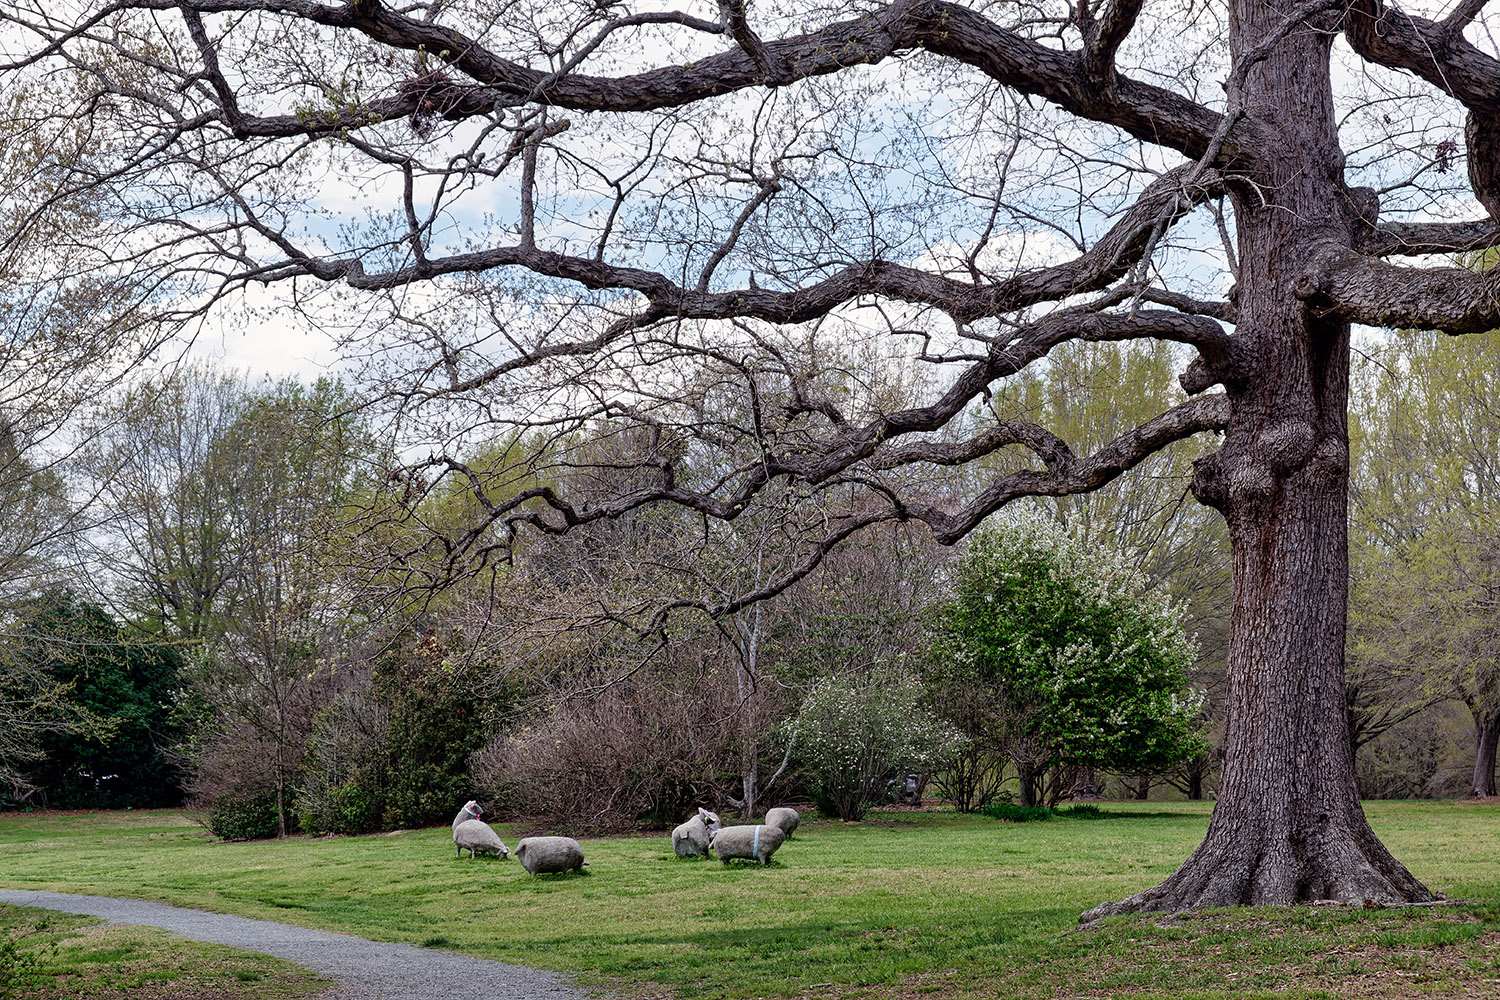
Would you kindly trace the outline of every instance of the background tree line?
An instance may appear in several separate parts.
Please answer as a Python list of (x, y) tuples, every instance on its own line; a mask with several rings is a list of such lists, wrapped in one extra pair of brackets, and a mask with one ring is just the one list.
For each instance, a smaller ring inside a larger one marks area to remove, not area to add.
[[(445, 821), (457, 801), (481, 793), (501, 811), (595, 829), (674, 822), (699, 802), (756, 814), (775, 801), (808, 801), (851, 818), (916, 775), (927, 793), (972, 810), (1011, 795), (1029, 804), (1078, 794), (1203, 796), (1213, 791), (1228, 586), (1227, 544), (1216, 516), (1185, 501), (1193, 444), (1158, 453), (1139, 474), (1098, 493), (1033, 504), (1027, 545), (985, 534), (955, 554), (895, 525), (844, 542), (800, 585), (713, 619), (700, 611), (779, 576), (797, 555), (772, 511), (729, 523), (653, 509), (604, 520), (454, 580), (447, 541), (471, 529), (490, 501), (588, 470), (586, 488), (602, 495), (630, 490), (650, 437), (603, 421), (548, 444), (549, 466), (514, 440), (474, 440), (464, 456), (464, 487), (431, 485), (388, 446), (375, 409), (336, 382), (261, 381), (192, 366), (118, 390), (90, 409), (66, 458), (14, 479), (7, 512), (68, 546), (35, 547), (8, 579), (3, 653), (10, 698), (1, 753), (12, 804), (116, 808), (195, 803), (223, 836), (364, 831)], [(1356, 458), (1348, 711), (1363, 793), (1372, 796), (1493, 795), (1500, 713), (1495, 532), (1500, 354), (1487, 341), (1401, 333), (1368, 348), (1350, 418)], [(1118, 614), (1169, 605), (1195, 643), (1113, 674), (1094, 661), (1064, 685), (1057, 667), (1006, 660), (1019, 632), (976, 632), (962, 610), (964, 587), (1013, 611), (1012, 631), (1064, 607), (1068, 622), (1084, 621), (1075, 597), (1047, 588), (1097, 571), (1058, 568), (1113, 564), (1140, 577)], [(1106, 441), (1179, 396), (1169, 347), (1076, 344), (986, 403), (999, 416), (1038, 415), (1084, 446)], [(965, 654), (991, 641), (1001, 658), (981, 667)], [(854, 498), (826, 496), (827, 517), (845, 516)], [(1009, 449), (985, 461), (1026, 467)], [(938, 476), (921, 489), (955, 488)]]

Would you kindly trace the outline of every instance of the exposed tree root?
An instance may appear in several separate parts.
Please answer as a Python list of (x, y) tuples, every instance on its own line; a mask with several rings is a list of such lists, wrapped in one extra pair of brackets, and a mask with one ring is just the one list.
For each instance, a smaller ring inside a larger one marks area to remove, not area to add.
[(1178, 871), (1158, 885), (1120, 901), (1104, 903), (1082, 914), (1079, 922), (1090, 923), (1109, 916), (1137, 912), (1171, 912), (1246, 905), (1340, 904), (1357, 907), (1378, 908), (1435, 903), (1434, 895), (1389, 854), (1360, 817), (1355, 829), (1323, 830), (1315, 837), (1304, 840), (1235, 834), (1231, 824), (1214, 822), (1203, 844)]

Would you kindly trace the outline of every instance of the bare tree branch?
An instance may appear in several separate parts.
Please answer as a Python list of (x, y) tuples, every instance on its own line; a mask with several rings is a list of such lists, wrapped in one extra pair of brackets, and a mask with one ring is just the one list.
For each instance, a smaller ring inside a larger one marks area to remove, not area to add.
[[(783, 84), (840, 71), (854, 64), (879, 62), (905, 50), (924, 48), (971, 64), (1009, 88), (1046, 99), (1079, 116), (1111, 124), (1143, 140), (1169, 146), (1193, 157), (1203, 157), (1221, 126), (1221, 115), (1168, 89), (1136, 81), (1111, 71), (1103, 91), (1086, 73), (1084, 55), (1050, 48), (1006, 29), (968, 8), (938, 0), (898, 0), (872, 13), (803, 36), (743, 46), (691, 63), (615, 78), (544, 72), (499, 56), (459, 30), (399, 13), (377, 0), (337, 6), (298, 0), (134, 0), (116, 5), (121, 9), (185, 9), (202, 14), (260, 12), (358, 32), (393, 48), (440, 55), (475, 84), (453, 86), (443, 95), (442, 116), (451, 120), (488, 115), (496, 108), (534, 102), (575, 110), (640, 111), (672, 107), (768, 83)], [(244, 114), (236, 124), (228, 108), (223, 114), (238, 136), (281, 137), (343, 132), (413, 115), (421, 108), (422, 95), (410, 92), (372, 100), (358, 109), (339, 109), (325, 116)], [(1238, 122), (1222, 140), (1222, 154), (1213, 163), (1253, 159), (1262, 139), (1254, 123)], [(1130, 3), (1106, 16), (1107, 31), (1094, 59), (1110, 56), (1133, 22)]]
[(1485, 333), (1500, 328), (1500, 269), (1481, 271), (1453, 267), (1424, 269), (1397, 266), (1359, 254), (1330, 242), (1318, 246), (1307, 272), (1298, 280), (1294, 289), (1297, 296), (1326, 316), (1383, 327), (1430, 329), (1454, 334)]
[[(1354, 50), (1365, 59), (1383, 66), (1410, 71), (1472, 109), (1491, 110), (1500, 106), (1500, 61), (1465, 40), (1459, 30), (1453, 30), (1447, 24), (1411, 15), (1382, 0), (1357, 0), (1350, 5), (1345, 24), (1345, 34)], [(1456, 27), (1466, 22), (1462, 15)]]
[(1142, 0), (1108, 0), (1103, 17), (1097, 20), (1093, 18), (1087, 0), (1077, 0), (1078, 19), (1084, 35), (1085, 47), (1084, 68), (1090, 79), (1098, 85), (1107, 86), (1113, 82), (1115, 57), (1121, 44), (1134, 27), (1142, 8)]
[[(1220, 187), (1216, 174), (1202, 179), (1196, 187), (1185, 189), (1182, 182), (1192, 168), (1184, 165), (1166, 173), (1143, 192), (1122, 218), (1087, 251), (1070, 262), (1026, 271), (989, 285), (965, 282), (889, 262), (868, 261), (843, 267), (827, 279), (790, 291), (750, 288), (721, 292), (704, 290), (713, 268), (706, 265), (695, 288), (681, 287), (659, 273), (541, 250), (526, 243), (431, 259), (406, 268), (375, 274), (367, 273), (362, 258), (321, 259), (294, 249), (279, 232), (265, 227), (262, 234), (280, 243), (292, 258), (255, 276), (256, 281), (279, 281), (305, 274), (367, 290), (399, 288), (421, 278), (513, 266), (576, 282), (591, 289), (631, 289), (647, 297), (653, 315), (698, 319), (756, 318), (783, 324), (812, 321), (865, 294), (936, 306), (961, 323), (1001, 315), (1041, 303), (1105, 288), (1138, 262), (1161, 227), (1176, 221)], [(775, 191), (766, 186), (742, 213), (740, 223)]]
[(1477, 222), (1449, 223), (1384, 223), (1367, 233), (1357, 247), (1361, 252), (1375, 256), (1420, 255), (1450, 253), (1465, 253), (1481, 251), (1500, 244), (1500, 222), (1486, 220)]
[(1021, 496), (1060, 496), (1091, 491), (1106, 484), (1170, 443), (1202, 432), (1222, 429), (1229, 423), (1230, 409), (1227, 397), (1216, 395), (1196, 398), (1178, 405), (1150, 422), (1118, 438), (1083, 459), (1077, 458), (1066, 445), (1040, 428), (1011, 426), (999, 430), (999, 437), (1015, 436), (1026, 440), (1005, 441), (1029, 446), (1045, 459), (1047, 471), (1024, 470), (999, 476), (974, 500), (954, 514), (937, 508), (912, 505), (911, 516), (930, 525), (936, 540), (949, 545), (973, 530), (985, 516)]

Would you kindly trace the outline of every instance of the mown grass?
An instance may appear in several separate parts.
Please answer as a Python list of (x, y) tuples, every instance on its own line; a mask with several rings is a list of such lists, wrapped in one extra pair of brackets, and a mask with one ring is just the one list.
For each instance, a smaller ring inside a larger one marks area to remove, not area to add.
[(78, 1000), (105, 996), (138, 1000), (299, 1000), (323, 991), (330, 982), (290, 962), (260, 954), (181, 939), (159, 929), (105, 924), (93, 918), (28, 907), (0, 905), (0, 997), (34, 1000)]
[(589, 874), (531, 878), (512, 861), (455, 859), (447, 828), (366, 837), (215, 844), (179, 813), (0, 817), (0, 882), (9, 887), (126, 895), (436, 947), (573, 973), (583, 981), (641, 994), (715, 998), (796, 997), (1313, 997), (1500, 996), (1500, 807), (1445, 803), (1369, 803), (1377, 832), (1428, 886), (1472, 903), (1456, 908), (1373, 911), (1309, 908), (1209, 912), (1178, 919), (1126, 918), (1079, 931), (1075, 919), (1083, 908), (1142, 889), (1166, 876), (1201, 839), (1209, 814), (1205, 804), (1107, 805), (1107, 820), (1014, 824), (948, 813), (880, 812), (863, 824), (809, 821), (766, 868), (677, 860), (665, 835), (585, 840)]

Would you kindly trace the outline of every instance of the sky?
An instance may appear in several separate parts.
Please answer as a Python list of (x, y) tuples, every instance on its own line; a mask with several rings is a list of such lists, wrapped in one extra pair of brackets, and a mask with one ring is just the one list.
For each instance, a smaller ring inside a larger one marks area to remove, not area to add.
[[(191, 356), (257, 375), (292, 375), (309, 380), (324, 374), (345, 370), (348, 364), (328, 336), (312, 329), (292, 310), (278, 305), (285, 301), (284, 290), (274, 287), (253, 292), (247, 309), (218, 310), (197, 329), (190, 351)], [(388, 185), (363, 190), (359, 185), (333, 185), (323, 197), (322, 206), (336, 219), (355, 219), (365, 208), (389, 203), (392, 190)], [(1049, 240), (1044, 232), (1028, 242), (1032, 247), (1043, 247), (1051, 259), (1063, 259), (1075, 252), (1062, 241)], [(714, 4), (700, 3), (685, 5), (700, 16), (713, 17)], [(1181, 260), (1167, 266), (1201, 269), (1203, 261)], [(1346, 65), (1341, 70), (1352, 79), (1357, 70)], [(1488, 30), (1482, 22), (1471, 29), (1470, 34)], [(1407, 8), (1433, 7), (1432, 2), (1419, 5), (1406, 4)], [(1473, 216), (1478, 216), (1478, 206), (1473, 204)], [(715, 46), (723, 43), (708, 39)]]

